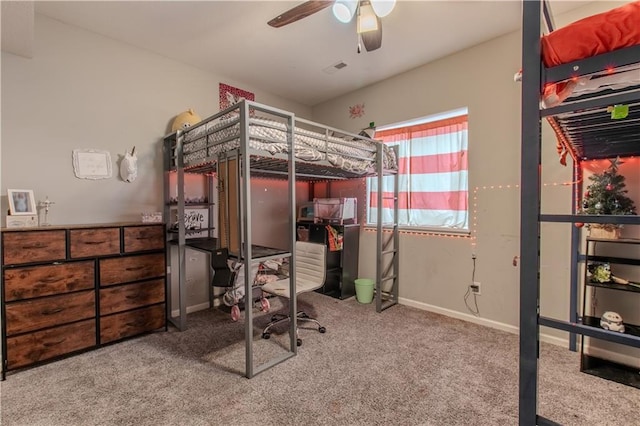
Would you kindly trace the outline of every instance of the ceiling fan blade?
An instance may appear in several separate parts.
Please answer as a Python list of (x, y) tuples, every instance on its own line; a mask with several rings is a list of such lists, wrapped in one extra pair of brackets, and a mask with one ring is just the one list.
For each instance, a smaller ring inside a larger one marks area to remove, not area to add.
[(268, 22), (268, 25), (277, 28), (287, 25), (309, 16), (326, 8), (332, 5), (334, 1), (332, 0), (314, 0), (310, 1), (307, 1), (279, 15)]
[(366, 51), (370, 52), (377, 49), (381, 47), (382, 41), (382, 26), (381, 19), (376, 16), (378, 26), (378, 30), (361, 33), (361, 39)]

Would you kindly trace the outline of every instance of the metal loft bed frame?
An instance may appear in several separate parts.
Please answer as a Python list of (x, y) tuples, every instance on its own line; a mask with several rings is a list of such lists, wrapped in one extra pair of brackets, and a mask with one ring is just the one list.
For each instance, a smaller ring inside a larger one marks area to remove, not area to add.
[[(541, 132), (540, 121), (544, 116), (561, 128), (573, 153), (574, 165), (573, 170), (574, 182), (581, 182), (580, 161), (640, 154), (639, 126), (623, 126), (618, 123), (602, 120), (607, 106), (624, 103), (637, 107), (640, 100), (640, 90), (638, 86), (618, 91), (611, 91), (581, 98), (549, 109), (540, 110), (540, 97), (544, 85), (607, 69), (614, 63), (616, 67), (640, 63), (640, 46), (630, 47), (546, 69), (541, 62), (540, 30), (543, 16), (548, 30), (554, 30), (549, 8), (545, 0), (524, 0), (523, 5), (522, 66), (523, 70), (522, 93), (521, 208), (520, 332), (519, 424), (523, 426), (536, 425), (557, 425), (553, 421), (537, 414), (539, 335), (540, 326), (562, 330), (571, 333), (571, 349), (575, 351), (575, 335), (582, 335), (634, 347), (640, 347), (640, 337), (606, 330), (582, 324), (578, 315), (577, 294), (580, 230), (572, 225), (572, 234), (570, 320), (566, 321), (540, 316), (539, 288), (540, 284), (540, 222), (572, 223), (578, 222), (595, 223), (614, 223), (640, 225), (640, 216), (577, 215), (575, 210), (577, 191), (573, 190), (573, 215), (554, 215), (541, 213)], [(592, 132), (595, 127), (597, 132), (595, 136)], [(583, 118), (576, 120), (581, 114)]]
[[(237, 202), (235, 206), (239, 218), (237, 230), (239, 250), (238, 257), (248, 266), (257, 261), (253, 251), (251, 225), (251, 195), (250, 176), (288, 179), (288, 192), (290, 235), (290, 252), (271, 257), (290, 257), (291, 265), (295, 264), (296, 218), (295, 180), (313, 182), (318, 180), (363, 178), (369, 176), (377, 176), (380, 189), (384, 175), (393, 175), (395, 215), (397, 219), (398, 181), (396, 172), (384, 169), (382, 144), (376, 143), (376, 172), (369, 175), (346, 171), (325, 164), (316, 164), (296, 159), (295, 141), (299, 131), (298, 126), (322, 129), (327, 145), (332, 135), (339, 134), (345, 137), (345, 144), (350, 144), (346, 138), (371, 140), (366, 138), (295, 117), (292, 113), (250, 101), (244, 100), (206, 119), (185, 131), (180, 130), (164, 138), (164, 189), (165, 201), (164, 216), (167, 223), (167, 241), (178, 248), (178, 271), (172, 269), (170, 250), (167, 256), (168, 280), (171, 284), (171, 274), (177, 272), (179, 315), (174, 319), (171, 310), (171, 303), (167, 304), (167, 317), (172, 324), (181, 331), (187, 328), (186, 283), (186, 248), (197, 247), (188, 240), (184, 222), (178, 219), (178, 230), (171, 229), (171, 209), (177, 210), (177, 218), (185, 217), (185, 173), (206, 174), (208, 181), (208, 202), (214, 199), (214, 174), (223, 173), (230, 185), (229, 171), (235, 169)], [(380, 212), (377, 227), (377, 312), (398, 303), (398, 233), (397, 220), (391, 225), (383, 226)], [(287, 153), (267, 155), (252, 148), (250, 126), (256, 113), (263, 114), (279, 119), (286, 127)], [(290, 344), (287, 353), (258, 366), (253, 363), (253, 313), (249, 303), (245, 303), (245, 376), (249, 378), (296, 355), (297, 351), (296, 338), (296, 298), (292, 297), (289, 304), (290, 324)], [(185, 163), (185, 138), (188, 132), (196, 131), (204, 129), (205, 144), (197, 149), (205, 153), (199, 163), (191, 161)], [(235, 115), (238, 119), (232, 124), (239, 126), (239, 131), (230, 136), (214, 141), (209, 138), (214, 131), (231, 129), (232, 125), (224, 124), (211, 132), (207, 126), (213, 124), (218, 120)], [(229, 191), (225, 189), (225, 244), (231, 244), (230, 207)], [(251, 268), (246, 266), (244, 277), (245, 300), (250, 300), (252, 285)], [(177, 182), (177, 204), (170, 203), (170, 173), (175, 173)], [(213, 153), (212, 148), (238, 139), (240, 143), (232, 149)], [(208, 235), (213, 238), (213, 203), (204, 203), (210, 210)], [(382, 295), (381, 285), (383, 281), (393, 281), (392, 290)], [(290, 294), (295, 294), (295, 268), (291, 268)], [(385, 242), (382, 235), (385, 230), (392, 232)], [(382, 205), (382, 191), (378, 191), (378, 205)], [(389, 265), (382, 271), (384, 261), (388, 259), (391, 254)], [(172, 300), (172, 291), (169, 285), (169, 299)], [(213, 295), (209, 286), (211, 307)], [(214, 243), (219, 246), (222, 235)], [(386, 249), (393, 243), (393, 249)]]

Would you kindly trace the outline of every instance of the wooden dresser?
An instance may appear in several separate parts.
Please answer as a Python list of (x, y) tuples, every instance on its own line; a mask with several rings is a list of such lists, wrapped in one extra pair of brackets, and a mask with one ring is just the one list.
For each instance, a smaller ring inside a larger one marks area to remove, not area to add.
[(56, 226), (2, 230), (2, 380), (8, 371), (46, 361), (158, 329), (166, 328), (166, 244), (164, 224), (118, 223), (114, 224)]

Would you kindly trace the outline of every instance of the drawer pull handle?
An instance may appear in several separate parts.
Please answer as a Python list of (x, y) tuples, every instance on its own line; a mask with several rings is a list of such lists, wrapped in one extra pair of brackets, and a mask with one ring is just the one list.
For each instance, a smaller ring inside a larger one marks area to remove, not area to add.
[(104, 241), (86, 241), (85, 244), (88, 245), (96, 245), (103, 244), (106, 242)]
[(64, 342), (66, 340), (64, 339), (61, 340), (53, 342), (48, 342), (44, 343), (45, 348), (46, 347), (49, 347), (56, 346)]
[(136, 267), (130, 267), (124, 269), (127, 271), (136, 271), (144, 269), (144, 267), (143, 266), (140, 266)]
[(125, 297), (127, 299), (131, 300), (135, 300), (141, 297), (140, 296), (140, 295), (136, 293), (137, 294), (130, 294)]
[(47, 277), (49, 278), (42, 279), (42, 281), (40, 282), (47, 284), (58, 282), (61, 280), (61, 277)]
[(43, 311), (42, 314), (45, 315), (51, 315), (59, 313), (65, 310), (63, 309), (65, 308), (55, 308), (57, 309), (47, 310)]

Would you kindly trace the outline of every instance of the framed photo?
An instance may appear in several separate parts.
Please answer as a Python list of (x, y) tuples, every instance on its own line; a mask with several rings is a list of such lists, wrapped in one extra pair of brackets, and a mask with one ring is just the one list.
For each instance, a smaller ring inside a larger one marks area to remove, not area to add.
[(37, 215), (37, 212), (33, 190), (17, 189), (7, 189), (7, 193), (9, 202), (10, 214), (13, 215)]
[(112, 165), (110, 153), (108, 151), (91, 149), (73, 149), (73, 164), (75, 176), (78, 178), (89, 179), (106, 179), (112, 177)]

